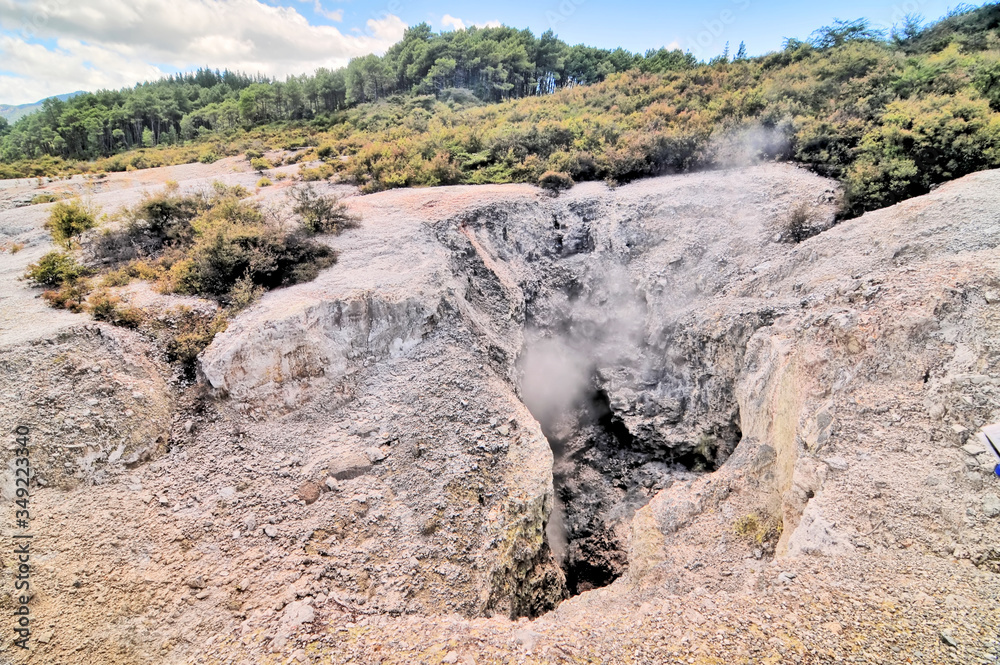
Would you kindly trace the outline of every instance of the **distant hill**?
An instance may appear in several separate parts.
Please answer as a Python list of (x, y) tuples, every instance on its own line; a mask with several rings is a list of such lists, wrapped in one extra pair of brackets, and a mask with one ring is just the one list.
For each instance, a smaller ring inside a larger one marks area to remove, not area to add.
[[(40, 109), (44, 101), (44, 99), (35, 103), (19, 105), (12, 105), (0, 104), (0, 116), (12, 123), (24, 116), (28, 115)], [(62, 101), (66, 101), (76, 96), (84, 93), (84, 91), (78, 91), (56, 96), (56, 98)]]

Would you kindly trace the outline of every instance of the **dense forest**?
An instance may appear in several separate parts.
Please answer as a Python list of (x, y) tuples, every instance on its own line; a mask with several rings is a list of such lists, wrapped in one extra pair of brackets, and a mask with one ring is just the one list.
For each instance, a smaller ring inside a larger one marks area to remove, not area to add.
[(696, 66), (692, 55), (666, 49), (638, 55), (620, 49), (611, 51), (565, 44), (549, 31), (536, 38), (530, 31), (501, 27), (434, 33), (426, 23), (407, 29), (404, 38), (381, 57), (372, 55), (354, 59), (342, 70), (318, 69), (313, 75), (293, 76), (283, 81), (204, 69), (127, 89), (84, 94), (65, 102), (54, 99), (46, 100), (42, 110), (8, 127), (0, 118), (0, 158), (7, 162), (49, 156), (71, 159), (95, 159), (138, 147), (169, 145), (198, 137), (202, 130), (229, 130), (277, 121), (310, 120), (318, 116), (398, 94), (439, 94), (450, 87), (468, 90), (485, 103), (551, 93), (559, 88), (603, 81), (608, 75), (633, 69), (655, 73)]
[(473, 29), (435, 34), (425, 25), (416, 26), (383, 56), (354, 59), (347, 68), (278, 82), (229, 72), (200, 71), (125, 90), (82, 95), (67, 102), (48, 102), (42, 111), (0, 131), (0, 177), (150, 167), (269, 148), (313, 147), (294, 159), (322, 159), (326, 164), (307, 168), (309, 178), (337, 176), (370, 192), (393, 187), (466, 183), (536, 182), (549, 171), (575, 181), (598, 179), (621, 183), (639, 177), (736, 163), (746, 158), (794, 160), (845, 183), (847, 215), (881, 207), (925, 192), (938, 183), (978, 170), (1000, 167), (1000, 5), (993, 3), (978, 8), (962, 7), (928, 25), (912, 16), (889, 35), (873, 29), (864, 20), (841, 22), (817, 30), (808, 40), (789, 39), (778, 52), (747, 59), (742, 48), (703, 64), (678, 51), (651, 51), (643, 55), (566, 45), (549, 32), (536, 39), (530, 32), (503, 28)]

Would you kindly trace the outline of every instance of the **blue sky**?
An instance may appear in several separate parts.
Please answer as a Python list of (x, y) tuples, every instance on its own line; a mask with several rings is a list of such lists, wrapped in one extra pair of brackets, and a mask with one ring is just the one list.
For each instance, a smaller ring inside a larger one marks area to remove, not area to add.
[[(364, 20), (393, 5), (394, 13), (410, 26), (425, 20), (437, 29), (443, 27), (441, 20), (446, 14), (458, 18), (468, 25), (498, 21), (507, 25), (530, 28), (537, 34), (551, 27), (564, 41), (611, 48), (621, 46), (637, 52), (678, 43), (683, 50), (704, 51), (707, 57), (718, 55), (727, 40), (734, 46), (744, 40), (751, 55), (779, 49), (784, 37), (806, 38), (815, 29), (836, 19), (868, 18), (877, 25), (888, 28), (911, 12), (932, 19), (942, 17), (955, 3), (932, 0), (801, 2), (754, 0), (706, 0), (702, 2), (653, 2), (633, 0), (509, 0), (503, 3), (459, 2), (443, 3), (437, 0), (353, 1), (342, 2), (323, 0), (323, 11), (341, 10), (344, 24), (363, 24)], [(297, 7), (313, 21), (328, 21), (306, 3), (290, 0), (280, 4)]]
[(353, 56), (381, 52), (400, 39), (406, 27), (425, 21), (438, 30), (502, 23), (540, 33), (551, 28), (567, 42), (640, 51), (665, 46), (690, 51), (704, 61), (720, 54), (728, 41), (733, 53), (743, 40), (752, 56), (780, 48), (784, 37), (807, 38), (814, 29), (839, 19), (869, 18), (874, 25), (888, 29), (909, 13), (936, 20), (955, 5), (934, 0), (791, 2), (772, 0), (705, 0), (699, 3), (590, 0), (511, 0), (491, 3), (430, 0), (149, 0), (0, 0), (0, 103), (26, 103), (66, 92), (128, 86), (172, 72), (210, 66), (282, 77), (346, 64)]

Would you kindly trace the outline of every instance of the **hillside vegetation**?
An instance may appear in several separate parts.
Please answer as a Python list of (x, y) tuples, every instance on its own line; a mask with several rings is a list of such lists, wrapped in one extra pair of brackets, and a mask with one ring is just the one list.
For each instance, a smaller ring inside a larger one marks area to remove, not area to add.
[(308, 171), (308, 179), (337, 176), (369, 192), (396, 187), (466, 183), (535, 182), (556, 172), (575, 181), (598, 179), (622, 182), (640, 177), (730, 164), (758, 158), (794, 160), (846, 183), (845, 214), (856, 214), (923, 193), (937, 184), (967, 173), (1000, 165), (1000, 9), (995, 2), (976, 9), (963, 7), (930, 26), (913, 17), (888, 36), (872, 29), (863, 21), (839, 22), (816, 31), (808, 41), (788, 40), (780, 51), (754, 58), (723, 56), (703, 65), (679, 51), (652, 51), (644, 55), (567, 45), (548, 33), (536, 39), (530, 32), (501, 27), (435, 34), (425, 25), (414, 27), (385, 56), (354, 59), (346, 69), (276, 82), (208, 70), (126, 90), (83, 95), (66, 103), (49, 101), (43, 111), (0, 130), (1, 177), (137, 168), (221, 157), (254, 149), (313, 146), (308, 156), (328, 163)]

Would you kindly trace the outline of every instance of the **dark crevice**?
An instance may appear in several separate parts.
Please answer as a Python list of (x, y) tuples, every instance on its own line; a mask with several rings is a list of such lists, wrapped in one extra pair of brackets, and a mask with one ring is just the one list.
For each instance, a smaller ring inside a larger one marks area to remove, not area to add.
[(574, 402), (567, 413), (535, 413), (550, 444), (554, 457), (553, 479), (557, 505), (547, 532), (551, 549), (564, 571), (568, 592), (573, 595), (609, 585), (627, 571), (627, 528), (635, 511), (644, 506), (657, 491), (670, 486), (678, 476), (690, 477), (691, 472), (706, 472), (715, 470), (718, 449), (734, 447), (735, 441), (726, 445), (710, 436), (686, 449), (652, 449), (637, 440), (622, 418), (615, 413), (606, 390), (594, 376), (591, 389)]

